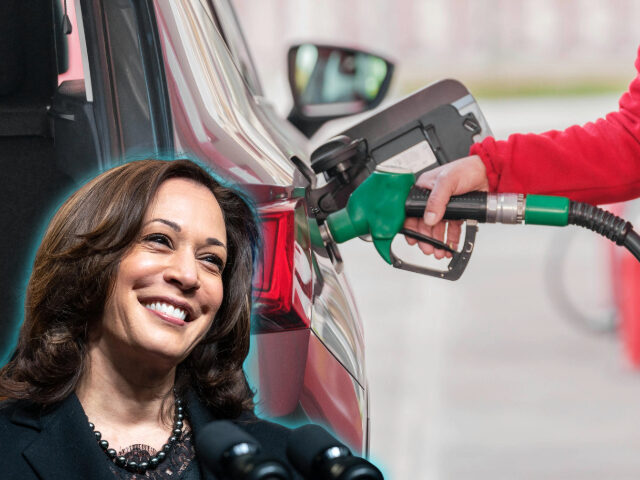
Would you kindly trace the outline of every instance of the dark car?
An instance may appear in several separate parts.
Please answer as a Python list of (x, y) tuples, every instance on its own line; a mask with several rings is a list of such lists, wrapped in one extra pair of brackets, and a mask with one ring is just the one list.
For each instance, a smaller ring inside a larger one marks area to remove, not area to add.
[[(246, 366), (259, 393), (259, 408), (264, 414), (290, 422), (313, 420), (326, 424), (358, 451), (366, 453), (368, 442), (368, 396), (362, 327), (349, 286), (339, 270), (339, 259), (311, 243), (309, 222), (315, 221), (304, 190), (314, 179), (308, 165), (308, 135), (329, 118), (364, 111), (380, 102), (390, 78), (390, 64), (376, 59), (377, 84), (357, 94), (357, 51), (309, 45), (292, 50), (290, 62), (296, 105), (288, 120), (279, 116), (264, 97), (233, 9), (225, 0), (75, 0), (4, 0), (0, 20), (0, 175), (2, 239), (1, 283), (5, 296), (0, 317), (3, 335), (0, 350), (9, 359), (22, 309), (24, 290), (33, 251), (48, 216), (69, 191), (100, 170), (134, 157), (192, 155), (209, 164), (219, 175), (243, 185), (255, 200), (262, 220), (265, 246), (254, 284), (253, 351)], [(324, 99), (331, 68), (337, 68), (332, 83), (344, 92)], [(308, 64), (315, 53), (316, 64)]]

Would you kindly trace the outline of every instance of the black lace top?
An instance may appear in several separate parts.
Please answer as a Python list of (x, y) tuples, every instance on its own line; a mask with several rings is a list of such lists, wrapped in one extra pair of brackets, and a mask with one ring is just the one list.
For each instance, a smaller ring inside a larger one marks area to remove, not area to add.
[[(165, 460), (154, 470), (147, 470), (144, 474), (136, 473), (132, 473), (123, 468), (119, 467), (109, 460), (109, 467), (115, 479), (130, 480), (140, 480), (144, 479), (163, 480), (200, 480), (201, 477), (198, 465), (195, 458), (195, 451), (193, 443), (192, 430), (185, 430), (179, 440), (174, 443)], [(146, 462), (158, 452), (150, 446), (140, 444), (136, 444), (126, 448), (117, 454), (124, 455), (128, 461), (132, 460), (138, 463)]]

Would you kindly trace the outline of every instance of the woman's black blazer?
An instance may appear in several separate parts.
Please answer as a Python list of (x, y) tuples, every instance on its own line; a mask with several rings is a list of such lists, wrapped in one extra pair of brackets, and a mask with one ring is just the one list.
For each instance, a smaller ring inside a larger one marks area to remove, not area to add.
[[(20, 480), (34, 479), (49, 480), (81, 480), (94, 479), (114, 480), (106, 462), (110, 461), (98, 445), (88, 425), (88, 420), (76, 395), (72, 394), (60, 403), (44, 410), (28, 402), (20, 401), (10, 401), (0, 402), (0, 477), (5, 480), (13, 479)], [(256, 419), (256, 421), (239, 421), (234, 422), (259, 441), (264, 452), (279, 459), (291, 467), (286, 458), (286, 443), (290, 430), (277, 424)], [(194, 433), (216, 418), (204, 407), (195, 394), (190, 393), (187, 400), (190, 423)], [(203, 480), (215, 480), (216, 476), (200, 464)]]

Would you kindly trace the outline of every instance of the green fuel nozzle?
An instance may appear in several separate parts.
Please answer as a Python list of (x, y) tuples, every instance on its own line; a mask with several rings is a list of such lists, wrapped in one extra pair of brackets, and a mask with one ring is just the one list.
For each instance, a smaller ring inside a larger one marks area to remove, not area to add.
[[(450, 280), (455, 280), (461, 276), (467, 264), (473, 250), (477, 225), (473, 220), (468, 220), (463, 247), (459, 253), (437, 240), (403, 228), (406, 216), (422, 216), (426, 203), (426, 199), (418, 200), (415, 193), (429, 192), (421, 189), (417, 190), (414, 184), (416, 179), (414, 173), (392, 169), (385, 169), (378, 167), (350, 196), (345, 208), (328, 215), (322, 229), (324, 236), (338, 244), (359, 236), (370, 235), (376, 249), (385, 261), (397, 268)], [(399, 233), (404, 234), (452, 252), (454, 256), (445, 270), (438, 270), (408, 263), (395, 255), (392, 249), (393, 238)], [(452, 208), (446, 210), (451, 214), (461, 205), (454, 199)], [(409, 208), (409, 198), (413, 199), (414, 210)], [(478, 210), (477, 204), (474, 208)]]
[[(529, 195), (506, 193), (473, 192), (463, 195), (451, 197), (445, 212), (444, 219), (453, 220), (465, 220), (467, 224), (465, 238), (461, 250), (457, 252), (438, 241), (403, 228), (405, 217), (422, 217), (431, 191), (414, 186), (415, 174), (395, 169), (384, 169), (379, 167), (351, 194), (346, 207), (327, 216), (326, 227), (333, 242), (342, 243), (356, 237), (370, 235), (377, 251), (388, 264), (411, 271), (453, 280), (459, 278), (466, 266), (473, 250), (478, 222), (491, 223), (548, 225), (553, 226), (579, 225), (592, 230), (627, 248), (640, 260), (640, 237), (633, 231), (630, 223), (610, 213), (591, 205), (571, 201), (567, 198), (541, 195)], [(392, 250), (393, 238), (400, 233), (453, 252), (453, 257), (446, 270), (435, 270), (406, 263), (396, 256)]]
[(333, 238), (338, 244), (353, 238), (370, 234), (377, 251), (388, 263), (392, 263), (390, 254), (392, 240), (400, 231), (405, 219), (405, 202), (410, 191), (416, 180), (413, 173), (380, 171), (376, 170), (352, 193), (345, 208), (327, 216), (326, 222)]

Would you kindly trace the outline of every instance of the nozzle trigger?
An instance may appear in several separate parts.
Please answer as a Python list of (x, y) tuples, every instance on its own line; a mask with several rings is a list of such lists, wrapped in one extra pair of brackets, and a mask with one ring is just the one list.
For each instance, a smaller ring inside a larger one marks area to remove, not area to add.
[[(391, 250), (390, 254), (392, 261), (392, 265), (397, 268), (420, 274), (437, 277), (448, 280), (455, 280), (459, 279), (466, 267), (473, 251), (475, 243), (475, 237), (478, 230), (478, 225), (476, 220), (466, 220), (466, 226), (465, 237), (462, 249), (454, 252), (452, 258), (445, 270), (437, 270), (418, 265), (411, 264), (404, 261), (400, 258)], [(429, 237), (425, 237), (433, 246), (432, 240), (438, 241)], [(443, 244), (445, 250), (450, 248)], [(439, 248), (443, 248), (438, 245), (433, 245)]]
[(406, 228), (402, 228), (399, 233), (404, 235), (410, 238), (417, 240), (421, 242), (427, 243), (437, 248), (442, 249), (453, 254), (458, 252), (445, 243), (431, 237), (429, 237), (420, 233)]

